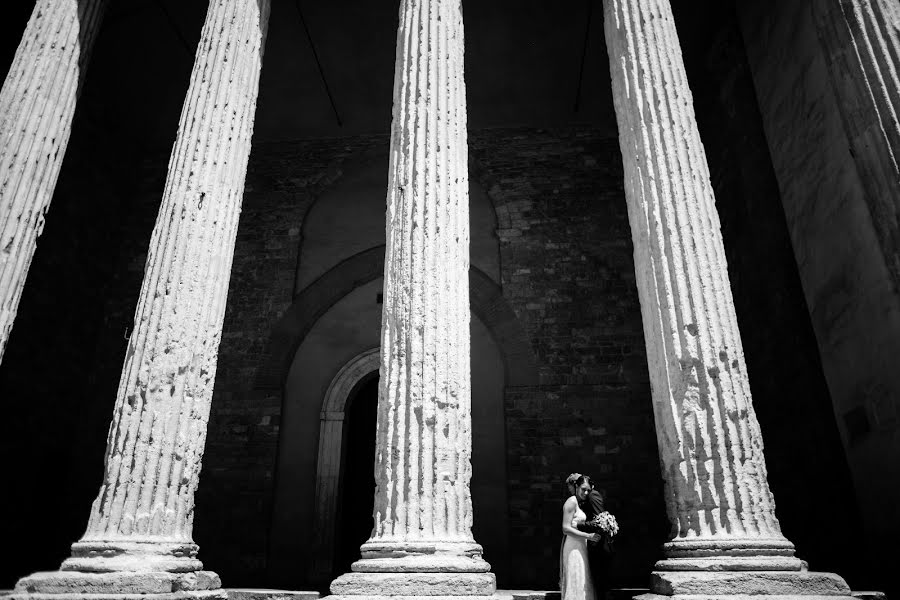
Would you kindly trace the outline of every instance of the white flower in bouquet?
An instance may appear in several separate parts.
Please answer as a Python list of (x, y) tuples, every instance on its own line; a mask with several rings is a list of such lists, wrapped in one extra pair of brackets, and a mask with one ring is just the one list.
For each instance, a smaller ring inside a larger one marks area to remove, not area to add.
[(615, 517), (607, 511), (605, 511), (593, 517), (592, 524), (598, 527), (611, 538), (617, 534), (619, 530), (619, 527)]

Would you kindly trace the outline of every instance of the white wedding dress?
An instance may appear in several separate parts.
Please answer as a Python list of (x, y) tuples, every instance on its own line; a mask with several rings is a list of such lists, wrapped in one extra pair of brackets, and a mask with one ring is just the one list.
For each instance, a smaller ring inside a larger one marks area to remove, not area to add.
[[(563, 539), (560, 557), (560, 587), (562, 600), (595, 600), (595, 594), (588, 563), (587, 538), (565, 534)], [(573, 528), (576, 522), (585, 520), (586, 516), (581, 509), (576, 507), (575, 515), (572, 524)]]

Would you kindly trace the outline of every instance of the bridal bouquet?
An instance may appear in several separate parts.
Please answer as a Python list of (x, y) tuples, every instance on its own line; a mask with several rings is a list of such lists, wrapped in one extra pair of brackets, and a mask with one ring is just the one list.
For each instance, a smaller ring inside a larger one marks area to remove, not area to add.
[(611, 539), (618, 533), (619, 527), (615, 517), (607, 511), (604, 511), (595, 516), (593, 519), (584, 523), (579, 529), (590, 532), (605, 534), (605, 537)]
[(612, 538), (618, 533), (619, 529), (615, 516), (607, 511), (604, 511), (595, 516), (589, 523), (591, 525), (595, 527), (600, 532), (605, 533), (608, 537)]
[(600, 548), (602, 552), (609, 555), (613, 553), (613, 541), (614, 537), (619, 531), (619, 527), (615, 517), (606, 510), (594, 516), (591, 520), (582, 522), (577, 525), (578, 530), (590, 533), (596, 533), (601, 535), (601, 539), (595, 542), (591, 540), (590, 544)]

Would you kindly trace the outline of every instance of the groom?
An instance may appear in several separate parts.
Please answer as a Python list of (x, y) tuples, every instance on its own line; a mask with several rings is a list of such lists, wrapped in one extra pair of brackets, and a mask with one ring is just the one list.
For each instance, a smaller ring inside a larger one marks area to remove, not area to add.
[[(604, 534), (604, 539), (599, 542), (588, 542), (588, 558), (590, 571), (596, 594), (598, 600), (605, 600), (608, 587), (608, 577), (611, 558), (611, 550), (608, 539)], [(586, 497), (579, 505), (586, 516), (586, 522), (590, 522), (599, 514), (605, 511), (605, 506), (603, 496), (600, 491), (595, 489), (592, 480), (587, 475), (586, 480), (592, 488)], [(574, 472), (567, 480), (570, 493), (575, 496), (575, 482), (581, 475)], [(578, 529), (589, 530), (590, 528), (580, 525)]]

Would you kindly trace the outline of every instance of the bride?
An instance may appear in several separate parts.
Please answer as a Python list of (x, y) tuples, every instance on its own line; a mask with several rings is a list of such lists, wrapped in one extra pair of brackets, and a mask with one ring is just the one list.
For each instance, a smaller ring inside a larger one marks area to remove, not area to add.
[(595, 600), (595, 593), (588, 564), (587, 541), (599, 541), (599, 534), (592, 534), (580, 531), (575, 527), (587, 517), (577, 504), (585, 500), (591, 489), (590, 478), (576, 473), (569, 476), (566, 482), (571, 495), (564, 503), (563, 510), (562, 530), (564, 535), (560, 557), (560, 587), (562, 600)]

